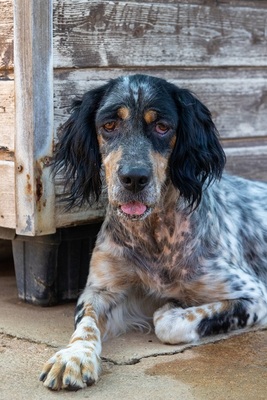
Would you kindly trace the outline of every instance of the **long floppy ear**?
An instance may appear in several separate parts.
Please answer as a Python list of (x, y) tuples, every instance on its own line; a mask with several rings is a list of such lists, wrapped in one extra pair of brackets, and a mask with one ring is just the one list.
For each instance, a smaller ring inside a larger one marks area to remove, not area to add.
[(189, 206), (195, 208), (200, 204), (204, 182), (207, 186), (214, 180), (220, 178), (225, 164), (225, 154), (219, 142), (217, 130), (212, 120), (210, 112), (205, 105), (200, 102), (189, 90), (176, 88), (175, 95), (175, 100), (178, 110), (178, 123), (176, 143), (170, 158), (170, 167), (171, 179), (175, 187), (177, 187), (182, 195), (188, 202)]
[(85, 93), (82, 99), (73, 101), (71, 117), (64, 123), (59, 132), (59, 141), (56, 149), (54, 165), (54, 173), (62, 172), (65, 180), (65, 188), (68, 194), (66, 200), (68, 209), (74, 206), (80, 206), (86, 202), (92, 204), (99, 199), (101, 191), (101, 179), (100, 175), (101, 163), (101, 156), (99, 150), (95, 125), (95, 115), (98, 108), (99, 104), (105, 93), (108, 85), (105, 85), (101, 87)]

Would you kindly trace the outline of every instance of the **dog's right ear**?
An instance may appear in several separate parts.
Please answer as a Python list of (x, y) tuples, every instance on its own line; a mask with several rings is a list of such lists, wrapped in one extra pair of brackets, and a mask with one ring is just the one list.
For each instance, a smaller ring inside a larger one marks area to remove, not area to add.
[(54, 173), (63, 172), (67, 194), (66, 200), (68, 209), (74, 206), (80, 206), (87, 202), (91, 205), (98, 200), (101, 192), (101, 179), (100, 175), (101, 163), (101, 155), (100, 155), (95, 124), (95, 116), (100, 103), (108, 87), (108, 84), (84, 94), (82, 98), (73, 102), (71, 116), (63, 125), (59, 131), (59, 141), (56, 148), (54, 164)]

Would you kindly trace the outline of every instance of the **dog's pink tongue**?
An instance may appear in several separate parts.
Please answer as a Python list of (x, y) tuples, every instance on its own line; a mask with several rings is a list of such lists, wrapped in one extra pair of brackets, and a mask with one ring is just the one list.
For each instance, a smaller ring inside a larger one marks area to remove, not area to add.
[(143, 204), (139, 202), (130, 202), (132, 203), (128, 203), (121, 205), (121, 209), (125, 214), (132, 215), (142, 215), (146, 211), (147, 207)]

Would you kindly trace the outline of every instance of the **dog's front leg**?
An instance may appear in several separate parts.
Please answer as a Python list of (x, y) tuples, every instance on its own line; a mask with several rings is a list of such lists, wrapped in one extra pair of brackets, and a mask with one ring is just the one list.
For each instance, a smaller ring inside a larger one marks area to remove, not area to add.
[(117, 304), (120, 296), (103, 289), (94, 287), (89, 284), (85, 289), (78, 302), (76, 310), (76, 328), (67, 347), (57, 352), (45, 365), (40, 378), (44, 383), (45, 386), (53, 390), (67, 389), (70, 390), (77, 390), (91, 385), (98, 379), (101, 363), (100, 357), (101, 351), (101, 335), (105, 334), (106, 323), (110, 313), (111, 308)]

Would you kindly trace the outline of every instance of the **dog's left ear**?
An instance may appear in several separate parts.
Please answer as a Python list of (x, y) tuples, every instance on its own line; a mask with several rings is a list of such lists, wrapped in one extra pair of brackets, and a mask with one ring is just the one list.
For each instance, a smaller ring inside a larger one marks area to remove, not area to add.
[(171, 179), (175, 187), (179, 189), (181, 195), (187, 200), (189, 205), (194, 208), (198, 206), (200, 202), (204, 183), (208, 185), (214, 180), (220, 178), (225, 164), (225, 154), (219, 142), (217, 130), (212, 120), (210, 112), (205, 105), (200, 102), (189, 90), (176, 88), (174, 95), (178, 113), (178, 123), (176, 143), (170, 158), (170, 169)]

